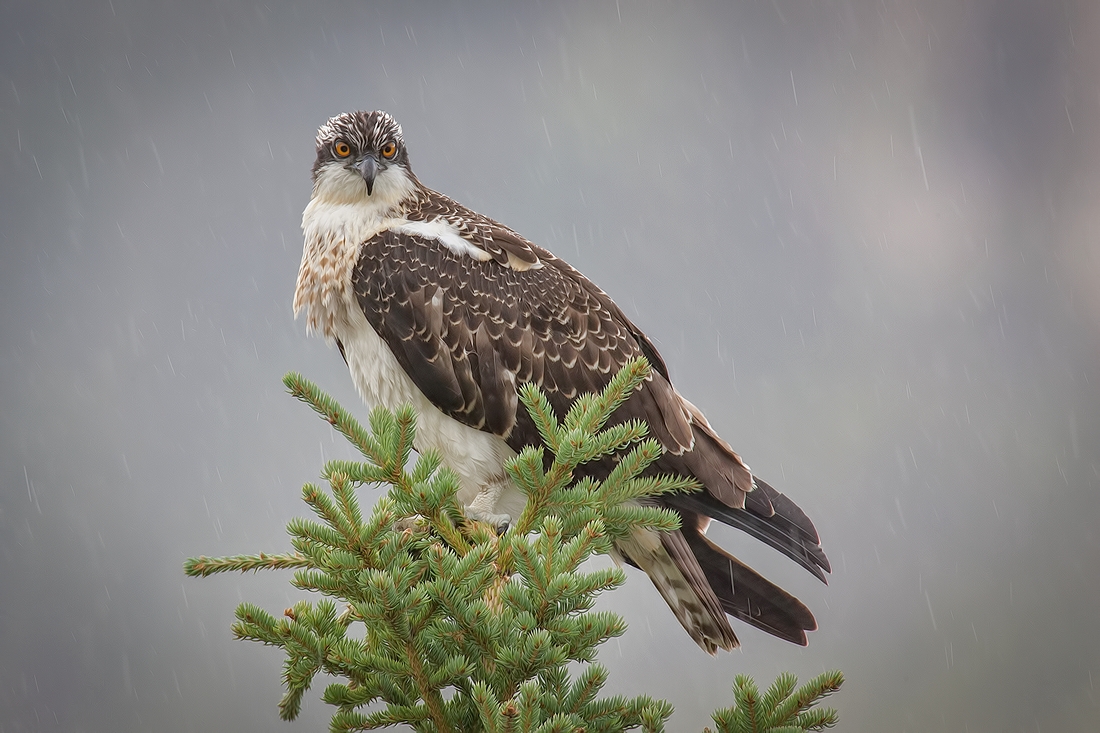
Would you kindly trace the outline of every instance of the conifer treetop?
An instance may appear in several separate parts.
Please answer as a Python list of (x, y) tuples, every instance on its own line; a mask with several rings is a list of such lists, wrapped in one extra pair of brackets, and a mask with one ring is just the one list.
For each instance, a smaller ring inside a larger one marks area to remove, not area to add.
[[(624, 620), (614, 613), (593, 610), (596, 598), (626, 581), (622, 568), (584, 564), (592, 556), (609, 553), (613, 540), (645, 527), (669, 532), (680, 524), (674, 511), (640, 503), (650, 496), (699, 488), (687, 478), (642, 475), (661, 454), (659, 443), (646, 437), (646, 425), (633, 421), (605, 427), (613, 411), (649, 376), (649, 366), (641, 358), (623, 368), (600, 395), (582, 395), (560, 422), (537, 387), (525, 385), (520, 397), (536, 423), (546, 447), (527, 448), (506, 465), (509, 476), (529, 498), (522, 514), (505, 534), (464, 518), (457, 499), (458, 479), (431, 450), (418, 455), (410, 470), (417, 420), (411, 408), (371, 411), (368, 430), (314, 384), (294, 372), (283, 378), (288, 389), (348, 439), (363, 456), (363, 461), (328, 461), (321, 471), (328, 488), (306, 483), (301, 494), (317, 519), (293, 519), (288, 526), (293, 552), (189, 559), (184, 572), (201, 577), (229, 571), (293, 569), (293, 586), (322, 595), (320, 601), (298, 601), (278, 618), (253, 604), (240, 603), (232, 629), (234, 636), (284, 649), (282, 719), (294, 720), (318, 672), (339, 678), (325, 689), (321, 699), (334, 706), (331, 731), (360, 731), (403, 725), (418, 731), (661, 731), (673, 710), (667, 702), (647, 697), (598, 697), (608, 671), (595, 661), (598, 645), (625, 632)], [(828, 673), (795, 691), (793, 677), (782, 676), (762, 698), (748, 678), (734, 683), (735, 707), (714, 713), (718, 732), (820, 730), (836, 723), (835, 711), (815, 708), (816, 701), (840, 687), (840, 673)], [(603, 481), (575, 477), (579, 465), (609, 456), (619, 457), (615, 468)], [(368, 512), (361, 510), (358, 492), (364, 486), (389, 487)], [(772, 717), (751, 717), (764, 708)]]

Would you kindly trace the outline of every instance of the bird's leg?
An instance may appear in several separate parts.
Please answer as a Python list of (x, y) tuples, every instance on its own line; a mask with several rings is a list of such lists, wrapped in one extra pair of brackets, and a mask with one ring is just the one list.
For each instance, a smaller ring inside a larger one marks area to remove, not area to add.
[(487, 523), (494, 527), (500, 535), (510, 526), (511, 518), (509, 514), (499, 514), (494, 511), (504, 489), (504, 482), (511, 480), (507, 477), (502, 476), (482, 486), (464, 510), (467, 518), (473, 520)]

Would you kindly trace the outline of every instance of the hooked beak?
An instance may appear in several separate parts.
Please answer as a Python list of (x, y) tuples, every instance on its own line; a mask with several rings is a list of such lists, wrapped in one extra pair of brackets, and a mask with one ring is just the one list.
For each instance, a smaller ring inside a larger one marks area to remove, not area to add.
[(377, 174), (378, 166), (376, 159), (372, 156), (368, 155), (358, 164), (358, 170), (366, 184), (368, 195), (372, 195), (375, 179)]

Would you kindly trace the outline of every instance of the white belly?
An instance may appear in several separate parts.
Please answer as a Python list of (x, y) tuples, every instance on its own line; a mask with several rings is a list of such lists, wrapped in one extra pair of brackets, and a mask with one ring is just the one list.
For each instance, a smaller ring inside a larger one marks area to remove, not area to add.
[[(361, 396), (370, 407), (381, 406), (392, 410), (409, 403), (418, 414), (415, 446), (417, 450), (433, 448), (441, 455), (444, 463), (459, 475), (461, 483), (458, 499), (463, 506), (468, 506), (485, 486), (505, 480), (503, 462), (516, 455), (501, 437), (465, 425), (440, 411), (423, 395), (403, 369), (387, 345), (357, 309), (348, 308), (348, 315), (337, 327), (338, 333), (353, 380)], [(506, 481), (505, 489), (497, 502), (496, 511), (508, 514), (515, 520), (522, 511), (526, 498), (510, 481)]]

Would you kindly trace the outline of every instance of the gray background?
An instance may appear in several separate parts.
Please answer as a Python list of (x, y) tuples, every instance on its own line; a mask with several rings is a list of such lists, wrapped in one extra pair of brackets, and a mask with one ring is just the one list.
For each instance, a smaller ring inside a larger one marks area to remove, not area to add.
[(627, 615), (630, 632), (601, 651), (617, 692), (662, 694), (678, 707), (673, 730), (699, 730), (741, 671), (767, 682), (783, 668), (805, 677), (837, 666), (849, 679), (836, 699), (844, 731), (1088, 731), (1100, 712), (1100, 578), (1100, 207), (1100, 5), (1089, 0), (640, 3), (442, 3), (4, 2), (0, 37), (0, 731), (325, 730), (329, 711), (312, 692), (299, 723), (277, 721), (280, 653), (229, 638), (233, 608), (244, 598), (278, 612), (295, 598), (282, 574), (187, 580), (180, 569), (185, 556), (286, 549), (285, 521), (307, 511), (297, 496), (326, 458), (351, 454), (324, 424), (282, 392), (281, 374), (299, 369), (350, 406), (359, 406), (341, 358), (291, 317), (315, 128), (340, 110), (387, 108), (403, 123), (415, 170), (423, 180), (563, 255), (611, 293), (662, 348), (678, 384), (762, 476), (795, 498), (815, 519), (836, 569), (827, 588), (748, 537), (717, 533), (735, 551), (806, 600), (821, 623), (805, 650), (738, 626), (745, 651), (710, 659), (696, 649), (640, 574), (603, 604)]

